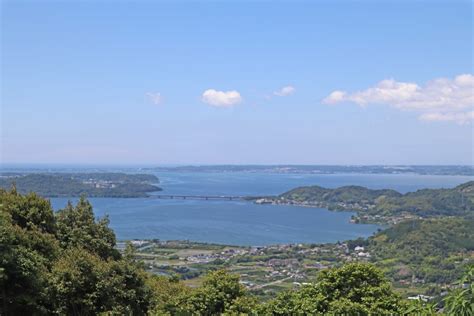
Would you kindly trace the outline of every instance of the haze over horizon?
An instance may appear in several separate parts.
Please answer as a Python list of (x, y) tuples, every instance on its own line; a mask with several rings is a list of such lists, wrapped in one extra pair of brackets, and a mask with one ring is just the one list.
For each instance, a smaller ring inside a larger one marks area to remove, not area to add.
[(125, 2), (2, 1), (1, 6), (1, 163), (135, 165), (293, 164), (298, 165), (473, 165), (474, 76), (472, 55), (473, 33), (471, 1), (434, 2), (374, 2), (224, 2), (159, 2), (137, 1), (132, 7)]

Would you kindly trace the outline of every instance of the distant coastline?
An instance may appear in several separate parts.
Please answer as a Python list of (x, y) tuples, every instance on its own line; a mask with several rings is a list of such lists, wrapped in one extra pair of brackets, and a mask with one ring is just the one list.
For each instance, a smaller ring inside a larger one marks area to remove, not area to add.
[(292, 164), (264, 165), (255, 164), (241, 165), (221, 164), (223, 165), (161, 165), (141, 164), (119, 165), (99, 165), (90, 164), (86, 165), (76, 164), (28, 164), (4, 163), (0, 165), (0, 172), (59, 172), (78, 173), (88, 169), (88, 172), (120, 172), (124, 171), (132, 173), (167, 172), (239, 172), (279, 174), (405, 174), (428, 175), (472, 176), (474, 176), (474, 166), (470, 165), (296, 165)]
[(429, 175), (445, 175), (474, 176), (474, 166), (464, 165), (454, 165), (450, 166), (442, 165), (382, 165), (356, 165), (352, 166), (338, 165), (187, 165), (188, 166), (156, 167), (144, 167), (143, 170), (157, 172), (161, 171), (176, 172), (239, 172), (260, 173), (293, 174), (406, 174)]
[(25, 194), (31, 192), (35, 192), (44, 197), (78, 197), (82, 195), (89, 197), (135, 198), (140, 197), (147, 197), (149, 193), (163, 190), (154, 184), (159, 183), (159, 179), (154, 175), (146, 174), (106, 173), (97, 172), (93, 173), (28, 173), (4, 172), (0, 174), (0, 188), (9, 189), (14, 185), (18, 192)]

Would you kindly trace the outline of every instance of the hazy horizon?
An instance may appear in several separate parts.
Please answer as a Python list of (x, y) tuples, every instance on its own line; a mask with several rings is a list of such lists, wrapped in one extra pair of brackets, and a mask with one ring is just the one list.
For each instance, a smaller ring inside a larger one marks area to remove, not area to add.
[(302, 167), (306, 166), (313, 167), (390, 167), (474, 167), (474, 164), (305, 164), (283, 163), (260, 164), (254, 163), (248, 163), (242, 164), (236, 163), (232, 164), (224, 163), (183, 163), (179, 164), (175, 163), (77, 163), (69, 162), (65, 163), (61, 162), (32, 163), (24, 162), (26, 163), (5, 162), (0, 164), (0, 167), (23, 166), (66, 166), (90, 167), (99, 166), (108, 167), (106, 166), (115, 167), (188, 167), (186, 166), (195, 167), (218, 166), (222, 167), (229, 166), (287, 166)]

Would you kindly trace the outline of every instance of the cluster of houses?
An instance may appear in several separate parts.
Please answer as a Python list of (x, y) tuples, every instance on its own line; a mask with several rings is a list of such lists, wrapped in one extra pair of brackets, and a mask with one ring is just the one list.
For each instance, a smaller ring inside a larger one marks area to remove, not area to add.
[[(308, 277), (312, 270), (321, 270), (329, 268), (341, 260), (346, 261), (352, 261), (369, 260), (371, 257), (370, 253), (362, 246), (357, 246), (351, 250), (346, 243), (338, 243), (336, 244), (306, 245), (300, 244), (283, 244), (268, 246), (257, 246), (245, 248), (234, 247), (230, 247), (214, 251), (207, 250), (181, 257), (175, 256), (182, 262), (179, 266), (183, 267), (187, 266), (186, 262), (190, 264), (211, 264), (221, 261), (222, 263), (232, 261), (238, 262), (240, 257), (255, 257), (254, 267), (259, 267), (254, 271), (264, 271), (263, 278), (258, 281), (258, 276), (252, 277), (253, 272), (248, 275), (241, 275), (243, 284), (250, 288), (259, 287), (264, 279), (268, 283), (281, 282), (290, 282), (302, 284)], [(139, 251), (159, 245), (166, 248), (174, 249), (183, 247), (183, 242), (169, 241), (132, 240), (131, 243)], [(125, 243), (117, 243), (118, 248), (125, 249)], [(321, 258), (334, 258), (334, 260)]]
[(394, 225), (399, 223), (402, 222), (415, 219), (420, 219), (422, 218), (409, 213), (403, 213), (399, 215), (392, 215), (388, 216), (376, 215), (363, 214), (363, 215), (354, 216), (351, 220), (352, 223), (382, 223), (390, 225)]
[(229, 248), (224, 250), (220, 252), (212, 253), (203, 253), (187, 256), (186, 258), (182, 258), (191, 263), (208, 263), (212, 262), (216, 260), (220, 260), (227, 261), (236, 256), (248, 254), (249, 252), (248, 250), (242, 249)]
[(343, 210), (364, 210), (366, 211), (374, 208), (376, 204), (362, 203), (355, 202), (353, 203), (338, 202), (336, 203), (330, 203), (323, 201), (300, 201), (283, 197), (278, 197), (274, 198), (260, 198), (254, 201), (257, 204), (277, 204), (294, 205), (314, 207), (327, 208)]
[(369, 252), (366, 252), (364, 247), (360, 246), (356, 246), (354, 249), (355, 254), (356, 252), (357, 257), (362, 258), (370, 258), (371, 256)]
[[(350, 203), (340, 202), (331, 204), (323, 201), (299, 201), (282, 197), (270, 198), (260, 198), (254, 201), (257, 204), (275, 204), (294, 205), (312, 207), (327, 208), (341, 210), (364, 211), (368, 211), (375, 208), (377, 206), (368, 201), (359, 203), (358, 202)], [(382, 216), (384, 215), (359, 214), (351, 219), (351, 223), (381, 223), (390, 225), (394, 225), (401, 222), (420, 218), (412, 214), (404, 212), (399, 215)]]
[(101, 180), (93, 179), (89, 179), (82, 182), (84, 184), (92, 186), (96, 188), (102, 188), (100, 189), (106, 188), (104, 189), (116, 188), (119, 183), (116, 181)]

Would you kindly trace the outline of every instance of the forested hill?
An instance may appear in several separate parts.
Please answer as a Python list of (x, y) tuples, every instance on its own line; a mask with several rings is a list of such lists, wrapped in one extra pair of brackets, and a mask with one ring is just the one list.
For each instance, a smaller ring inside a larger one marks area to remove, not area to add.
[(423, 217), (442, 215), (462, 216), (471, 214), (474, 210), (474, 181), (470, 181), (451, 189), (425, 189), (403, 194), (393, 190), (374, 190), (358, 186), (346, 186), (334, 189), (330, 189), (317, 186), (300, 187), (284, 193), (277, 197), (269, 200), (273, 202), (319, 206), (342, 210), (355, 210), (368, 214), (384, 216), (397, 215), (404, 213), (409, 213)]
[(419, 220), (415, 220), (400, 223), (380, 232), (361, 243), (360, 241), (355, 243), (367, 246), (368, 251), (373, 255), (373, 261), (389, 275), (391, 279), (402, 284), (407, 284), (416, 280), (424, 284), (446, 284), (459, 277), (467, 264), (472, 264), (474, 259), (474, 220), (450, 217)]
[(162, 189), (153, 184), (160, 182), (156, 176), (148, 174), (103, 173), (39, 173), (25, 174), (5, 173), (0, 175), (0, 188), (10, 188), (14, 183), (19, 193), (35, 192), (44, 197), (77, 197), (84, 194), (89, 197), (146, 197), (148, 192), (159, 191)]

